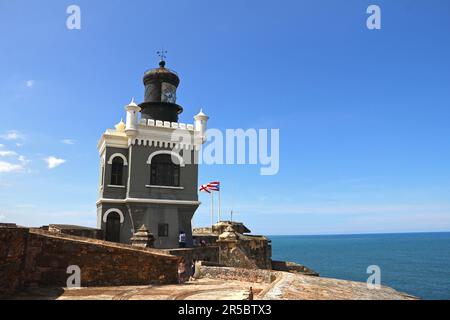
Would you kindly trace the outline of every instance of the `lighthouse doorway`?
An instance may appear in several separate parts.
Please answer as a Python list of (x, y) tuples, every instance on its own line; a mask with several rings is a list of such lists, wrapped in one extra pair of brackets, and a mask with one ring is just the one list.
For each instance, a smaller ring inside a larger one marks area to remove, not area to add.
[(106, 241), (116, 242), (120, 242), (120, 215), (116, 212), (112, 212), (107, 216), (106, 227)]

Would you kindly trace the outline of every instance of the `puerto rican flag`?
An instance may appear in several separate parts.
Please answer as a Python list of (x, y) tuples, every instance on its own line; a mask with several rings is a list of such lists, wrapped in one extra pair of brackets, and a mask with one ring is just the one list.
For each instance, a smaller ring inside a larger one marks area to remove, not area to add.
[(211, 182), (207, 184), (208, 189), (211, 191), (220, 191), (220, 182), (216, 181), (215, 182)]
[(211, 193), (208, 187), (208, 185), (201, 185), (200, 189), (199, 190), (200, 192), (204, 192)]

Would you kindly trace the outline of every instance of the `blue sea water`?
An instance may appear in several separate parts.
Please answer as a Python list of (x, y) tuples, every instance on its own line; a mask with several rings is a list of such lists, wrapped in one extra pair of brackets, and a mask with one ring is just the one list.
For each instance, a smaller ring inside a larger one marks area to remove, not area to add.
[(381, 283), (394, 289), (414, 295), (424, 299), (450, 299), (450, 233), (409, 233), (407, 234), (382, 234), (348, 235), (296, 236), (271, 236), (274, 260), (284, 260), (300, 263), (320, 273), (321, 277), (328, 277), (365, 282), (369, 276), (366, 272), (368, 265), (378, 265), (381, 269)]

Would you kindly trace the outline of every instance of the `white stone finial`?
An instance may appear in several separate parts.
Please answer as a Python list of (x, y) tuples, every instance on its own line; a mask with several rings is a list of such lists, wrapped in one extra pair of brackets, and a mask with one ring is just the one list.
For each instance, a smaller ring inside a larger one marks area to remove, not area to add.
[(202, 107), (200, 110), (200, 112), (193, 118), (202, 118), (200, 117), (205, 118), (209, 118), (203, 111)]
[(132, 97), (131, 102), (127, 105), (130, 106), (137, 107), (138, 106), (135, 101), (134, 97)]

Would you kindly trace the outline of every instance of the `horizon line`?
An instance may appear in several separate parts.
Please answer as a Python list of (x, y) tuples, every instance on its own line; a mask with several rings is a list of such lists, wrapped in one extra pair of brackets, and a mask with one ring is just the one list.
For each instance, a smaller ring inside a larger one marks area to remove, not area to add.
[(403, 234), (420, 234), (441, 233), (450, 233), (450, 229), (446, 231), (419, 231), (397, 232), (376, 232), (354, 233), (335, 233), (313, 234), (267, 234), (268, 237), (275, 236), (307, 236), (341, 236), (362, 235), (382, 235)]

